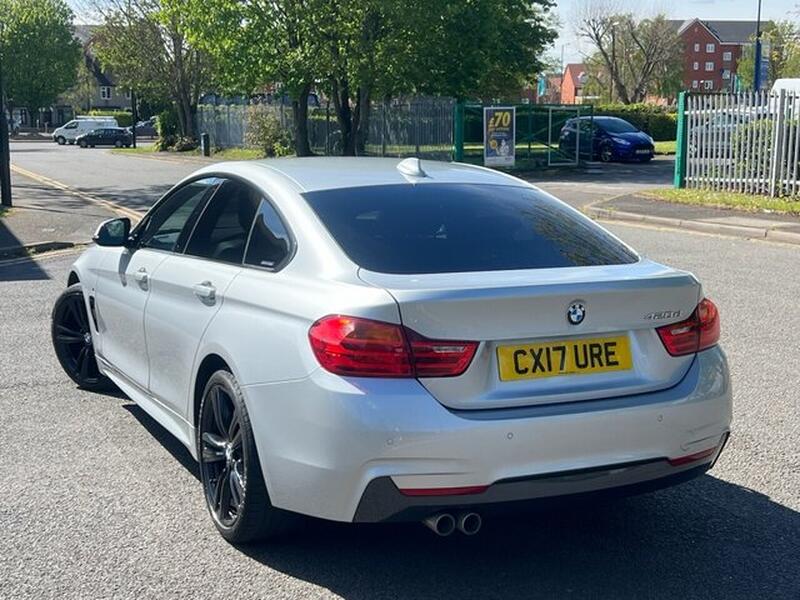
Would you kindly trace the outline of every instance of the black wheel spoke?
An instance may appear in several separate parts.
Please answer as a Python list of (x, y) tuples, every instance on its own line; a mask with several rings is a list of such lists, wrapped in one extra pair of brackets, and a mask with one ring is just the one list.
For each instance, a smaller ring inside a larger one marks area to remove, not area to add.
[(241, 428), (237, 426), (236, 432), (230, 441), (230, 445), (234, 451), (239, 451), (242, 446), (242, 439)]
[(56, 336), (56, 340), (64, 344), (79, 343), (84, 343), (84, 338), (81, 332), (69, 328), (63, 325), (57, 325), (56, 328), (57, 332)]
[(223, 411), (222, 402), (222, 395), (220, 387), (213, 388), (212, 397), (212, 406), (215, 425), (219, 433), (223, 435), (227, 434), (227, 428), (225, 424), (222, 412)]
[(230, 470), (229, 481), (231, 492), (232, 505), (238, 509), (241, 505), (244, 497), (244, 485), (242, 477), (235, 467)]
[(88, 362), (87, 358), (88, 352), (88, 348), (83, 346), (78, 354), (77, 361), (77, 369), (79, 372), (81, 377), (85, 379), (88, 374)]
[(224, 490), (227, 486), (227, 467), (223, 467), (214, 485), (212, 504), (213, 508), (219, 515), (221, 512), (221, 506)]
[(232, 442), (239, 432), (240, 428), (239, 424), (238, 411), (234, 407), (234, 411), (231, 418), (231, 421), (228, 428), (227, 433), (228, 440)]
[(202, 441), (213, 449), (222, 451), (225, 447), (225, 440), (221, 437), (217, 435), (206, 432), (202, 434)]

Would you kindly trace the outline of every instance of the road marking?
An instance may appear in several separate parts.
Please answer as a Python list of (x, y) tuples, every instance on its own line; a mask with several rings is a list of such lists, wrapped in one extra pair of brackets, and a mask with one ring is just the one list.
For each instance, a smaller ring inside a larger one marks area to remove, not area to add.
[(177, 158), (160, 156), (162, 153), (153, 153), (158, 155), (151, 156), (144, 154), (129, 152), (116, 152), (110, 149), (109, 154), (113, 156), (122, 156), (142, 159), (147, 160), (153, 160), (177, 164), (185, 164), (190, 163), (202, 165), (212, 164), (212, 161), (205, 160), (199, 157), (189, 157)]
[(91, 203), (102, 206), (119, 215), (130, 218), (132, 221), (137, 222), (142, 218), (143, 212), (137, 211), (120, 205), (112, 201), (106, 200), (98, 197), (75, 189), (63, 183), (45, 176), (29, 171), (16, 165), (12, 164), (10, 170), (37, 182), (60, 190), (85, 200)]

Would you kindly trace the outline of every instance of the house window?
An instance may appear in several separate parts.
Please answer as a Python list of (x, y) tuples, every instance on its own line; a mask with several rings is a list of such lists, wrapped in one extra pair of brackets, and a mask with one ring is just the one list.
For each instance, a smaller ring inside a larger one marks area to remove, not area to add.
[(695, 61), (693, 63), (693, 70), (697, 71), (698, 69), (699, 71), (699, 62)]
[(711, 43), (707, 44), (706, 45), (706, 53), (714, 53), (715, 51), (715, 44)]
[(112, 96), (111, 90), (111, 86), (101, 86), (100, 89), (100, 95), (101, 99), (106, 100), (110, 100)]
[(724, 69), (722, 73), (722, 79), (725, 80), (729, 80), (731, 77), (731, 73), (729, 69)]
[(731, 62), (733, 59), (733, 52), (723, 52), (722, 55), (722, 60), (725, 62)]
[(708, 80), (704, 81), (704, 88), (707, 90), (713, 90), (713, 80)]
[(698, 82), (697, 80), (693, 80), (692, 83), (692, 87), (693, 89), (697, 89), (698, 87)]
[(705, 71), (710, 72), (714, 71), (715, 65), (714, 67), (714, 62), (706, 62), (705, 65)]
[(694, 50), (695, 52), (699, 52), (700, 50), (700, 45), (699, 43), (695, 43), (694, 46)]

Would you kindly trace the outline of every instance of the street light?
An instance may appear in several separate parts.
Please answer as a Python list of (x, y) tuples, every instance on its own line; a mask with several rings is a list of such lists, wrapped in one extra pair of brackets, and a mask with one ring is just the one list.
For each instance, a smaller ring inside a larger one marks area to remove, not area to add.
[(761, 72), (762, 50), (760, 22), (761, 12), (761, 0), (758, 0), (757, 24), (756, 33), (755, 50), (753, 83), (754, 91), (759, 91), (761, 84)]
[(0, 22), (0, 115), (2, 115), (2, 124), (0, 124), (0, 203), (6, 207), (11, 207), (12, 203), (10, 169), (9, 124), (6, 114), (6, 109), (5, 92), (3, 82), (3, 55), (4, 23)]

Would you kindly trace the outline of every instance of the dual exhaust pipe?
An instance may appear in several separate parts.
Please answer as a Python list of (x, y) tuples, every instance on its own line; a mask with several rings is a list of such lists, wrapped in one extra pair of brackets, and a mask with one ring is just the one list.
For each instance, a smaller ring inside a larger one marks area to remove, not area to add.
[(457, 530), (463, 534), (469, 536), (475, 535), (480, 531), (482, 524), (482, 518), (478, 513), (472, 512), (462, 512), (455, 516), (450, 513), (443, 512), (431, 516), (423, 520), (423, 524), (440, 536), (445, 537), (451, 535)]

